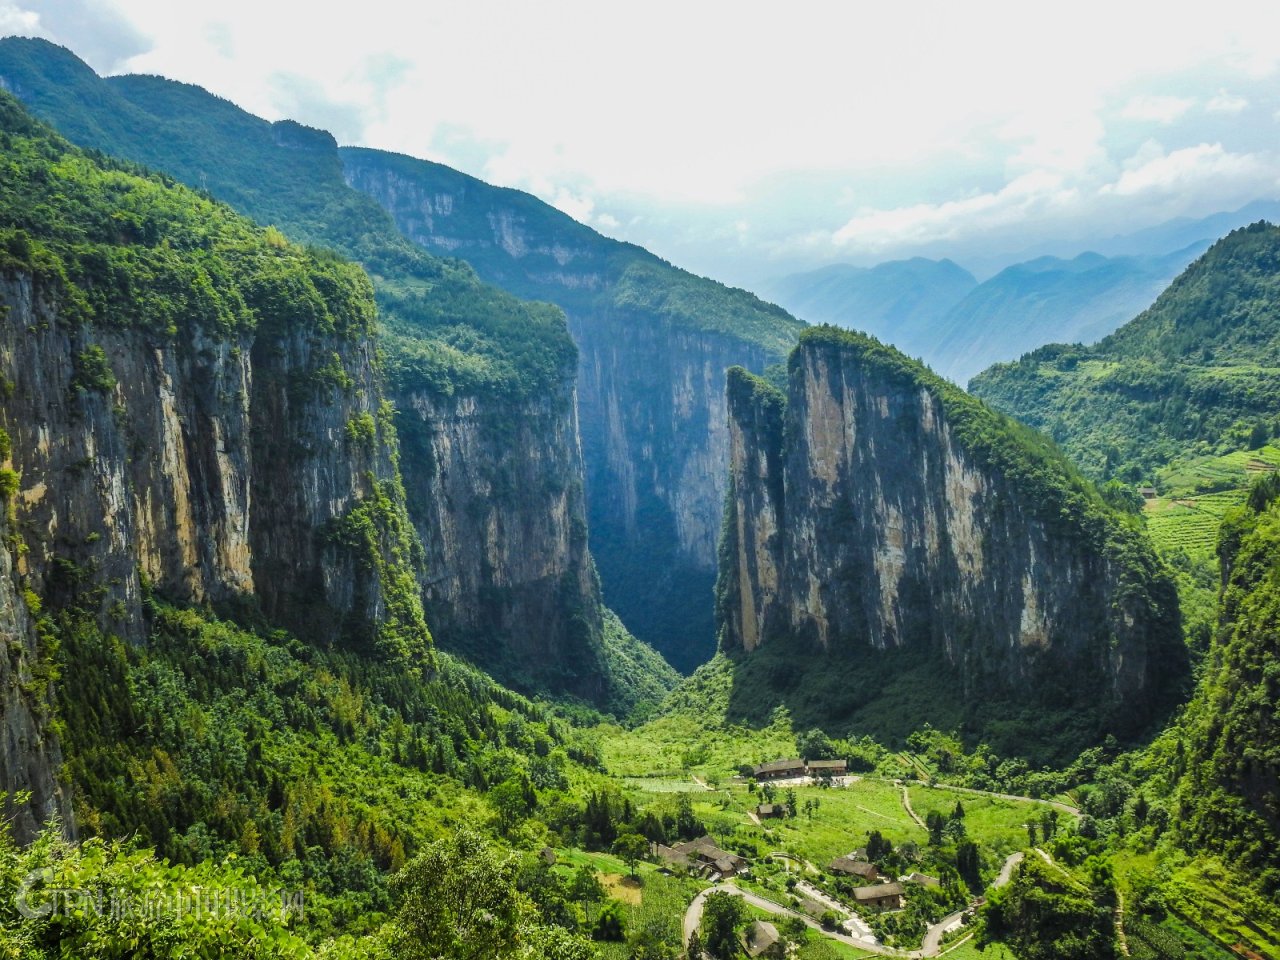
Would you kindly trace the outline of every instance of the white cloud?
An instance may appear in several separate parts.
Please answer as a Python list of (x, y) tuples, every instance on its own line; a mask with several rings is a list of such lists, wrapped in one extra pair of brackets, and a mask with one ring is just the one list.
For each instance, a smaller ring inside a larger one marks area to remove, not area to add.
[(1211, 113), (1239, 114), (1249, 106), (1249, 100), (1243, 97), (1231, 95), (1224, 91), (1220, 92), (1206, 103), (1205, 110)]
[(954, 238), (961, 233), (1006, 226), (1072, 203), (1079, 194), (1059, 175), (1042, 171), (1022, 175), (998, 190), (936, 204), (918, 204), (890, 209), (863, 211), (846, 223), (831, 236), (835, 244), (869, 252), (876, 252), (913, 244), (933, 243)]
[(1198, 145), (1165, 153), (1157, 147), (1153, 152), (1149, 142), (1126, 167), (1118, 180), (1101, 188), (1100, 193), (1124, 197), (1150, 192), (1173, 192), (1213, 182), (1223, 185), (1243, 180), (1260, 181), (1270, 173), (1274, 177), (1275, 168), (1261, 157), (1251, 154), (1231, 154), (1219, 143)]
[[(342, 139), (441, 161), (492, 181), (537, 193), (571, 213), (708, 273), (756, 257), (757, 267), (786, 246), (808, 249), (823, 235), (830, 256), (868, 245), (911, 244), (911, 237), (987, 238), (992, 230), (1050, 231), (1071, 210), (1084, 217), (1109, 183), (1108, 203), (1149, 195), (1137, 172), (1119, 163), (1156, 126), (1169, 151), (1217, 141), (1229, 157), (1270, 154), (1264, 130), (1231, 123), (1236, 101), (1271, 104), (1280, 49), (1280, 4), (1258, 0), (1220, 0), (1211, 18), (1171, 17), (1157, 0), (1082, 0), (1048, 32), (1043, 10), (1022, 0), (987, 0), (977, 6), (929, 0), (909, 5), (810, 0), (784, 12), (764, 0), (652, 0), (642, 12), (593, 0), (429, 2), (408, 8), (399, 0), (315, 0), (302, 17), (294, 5), (247, 0), (0, 0), (0, 30), (49, 33), (103, 69), (157, 73), (206, 87), (258, 114), (335, 128)], [(1224, 205), (1247, 179), (1237, 171), (1220, 195)], [(104, 44), (104, 24), (114, 18), (122, 30)], [(1199, 179), (1197, 189), (1210, 204), (1213, 184)], [(733, 243), (739, 219), (751, 224)]]
[(1125, 119), (1140, 122), (1149, 122), (1167, 125), (1176, 122), (1195, 105), (1195, 100), (1190, 98), (1162, 95), (1139, 95), (1130, 99), (1121, 111), (1120, 116)]
[(36, 12), (22, 9), (11, 3), (0, 3), (0, 35), (45, 36), (46, 32), (41, 26), (39, 16)]

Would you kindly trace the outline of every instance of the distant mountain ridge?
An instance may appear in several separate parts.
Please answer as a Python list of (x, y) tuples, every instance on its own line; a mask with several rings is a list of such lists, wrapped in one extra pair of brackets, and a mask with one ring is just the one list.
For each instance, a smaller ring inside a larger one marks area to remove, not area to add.
[(1092, 346), (1059, 343), (1043, 346), (1013, 362), (996, 364), (973, 379), (970, 390), (1002, 411), (1050, 434), (1082, 469), (1097, 479), (1115, 477), (1132, 482), (1149, 479), (1155, 470), (1178, 457), (1217, 454), (1256, 447), (1277, 434), (1280, 405), (1280, 228), (1263, 221), (1231, 232), (1185, 270), (1148, 310)]
[(936, 336), (937, 321), (979, 285), (973, 275), (949, 259), (934, 260), (918, 257), (906, 260), (890, 261), (869, 268), (837, 263), (812, 271), (790, 275), (764, 287), (765, 294), (810, 322), (861, 328), (893, 343), (910, 355), (923, 356)]
[(1105, 256), (1093, 251), (1069, 259), (1043, 256), (1010, 266), (981, 283), (951, 260), (916, 259), (887, 262), (868, 269), (840, 264), (786, 277), (764, 288), (766, 294), (805, 320), (866, 332), (929, 364), (939, 373), (962, 385), (990, 364), (1013, 359), (1048, 342), (1088, 341), (1100, 338), (1148, 307), (1177, 274), (1209, 246), (1211, 235), (1162, 255)]

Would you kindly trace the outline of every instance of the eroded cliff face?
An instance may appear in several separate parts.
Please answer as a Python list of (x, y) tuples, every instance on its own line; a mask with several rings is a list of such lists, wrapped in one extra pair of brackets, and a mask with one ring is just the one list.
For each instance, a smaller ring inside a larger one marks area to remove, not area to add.
[(554, 689), (600, 703), (605, 694), (605, 667), (601, 658), (601, 597), (587, 545), (581, 459), (571, 381), (565, 382), (561, 396), (504, 404), (490, 398), (445, 397), (404, 389), (395, 393), (408, 507), (426, 552), (424, 598), (429, 622), (439, 642), (466, 655), (499, 678), (521, 689)]
[[(733, 332), (735, 315), (755, 315), (759, 303), (722, 305), (723, 287), (680, 272), (640, 249), (608, 239), (524, 193), (496, 188), (443, 166), (371, 150), (342, 150), (347, 183), (378, 200), (408, 237), (433, 252), (468, 260), (482, 277), (521, 296), (552, 301), (564, 308), (579, 352), (578, 399), (591, 545), (606, 600), (636, 635), (652, 644), (678, 669), (688, 672), (714, 653), (713, 591), (728, 460), (724, 370), (736, 364), (758, 372), (781, 358), (799, 324), (785, 315), (772, 337), (783, 346), (771, 349)], [(617, 295), (638, 263), (644, 269), (645, 287), (657, 289), (651, 303)], [(695, 284), (698, 292), (671, 310), (667, 290)], [(721, 329), (699, 329), (698, 313), (721, 313)]]
[(49, 723), (53, 706), (44, 666), (44, 652), (25, 597), (19, 588), (9, 548), (13, 531), (7, 518), (0, 518), (0, 533), (5, 545), (0, 551), (0, 635), (5, 645), (5, 655), (0, 657), (0, 793), (5, 794), (0, 810), (18, 843), (30, 842), (45, 823), (57, 816), (69, 834), (74, 834), (74, 820), (68, 792), (58, 777), (62, 762), (60, 747)]
[[(94, 617), (106, 629), (132, 642), (144, 641), (148, 624), (142, 606), (145, 584), (173, 601), (234, 608), (247, 603), (310, 643), (371, 642), (390, 616), (377, 562), (341, 531), (356, 507), (397, 477), (389, 449), (377, 426), (379, 390), (371, 340), (300, 328), (265, 329), (216, 337), (192, 325), (171, 337), (137, 329), (67, 322), (45, 289), (23, 273), (0, 280), (0, 380), (4, 385), (0, 424), (11, 438), (11, 467), (20, 477), (11, 508), (0, 600), (11, 649), (25, 649), (4, 675), (7, 755), (0, 757), (0, 790), (33, 789), (32, 818), (57, 806), (56, 752), (40, 719), (41, 701), (22, 705), (11, 691), (40, 664), (21, 593), (28, 590), (50, 613), (75, 607)], [(358, 440), (352, 424), (367, 424), (373, 434)]]
[[(1107, 533), (1100, 518), (1088, 524), (974, 447), (975, 424), (952, 423), (937, 378), (902, 375), (910, 361), (896, 356), (892, 370), (833, 339), (806, 339), (792, 357), (787, 397), (736, 371), (729, 390), (733, 497), (721, 563), (720, 614), (724, 647), (749, 652), (764, 644), (782, 644), (798, 651), (915, 648), (944, 663), (965, 695), (997, 694), (1033, 703), (1044, 684), (1099, 709), (1145, 717), (1185, 666), (1171, 585), (1143, 540), (1121, 524)], [(1031, 454), (1026, 470), (1038, 469)]]
[(678, 669), (690, 670), (709, 657), (715, 646), (712, 606), (717, 544), (727, 485), (729, 443), (724, 370), (743, 361), (760, 370), (769, 362), (764, 352), (730, 339), (638, 322), (622, 310), (574, 326), (582, 354), (579, 389), (593, 550), (606, 586), (606, 597), (625, 622), (639, 624), (667, 643), (660, 647)]
[(29, 277), (21, 276), (0, 284), (6, 319), (0, 327), (0, 373), (12, 387), (1, 408), (22, 485), (14, 500), (17, 530), (25, 545), (16, 568), (31, 588), (57, 606), (90, 606), (116, 633), (140, 641), (146, 625), (139, 606), (144, 578), (155, 590), (179, 602), (216, 604), (253, 599), (269, 618), (317, 642), (334, 642), (345, 632), (360, 632), (382, 617), (383, 600), (375, 572), (335, 536), (339, 522), (379, 484), (396, 476), (386, 444), (354, 440), (350, 425), (377, 417), (380, 394), (371, 341), (298, 328), (215, 337), (195, 327), (168, 338), (139, 330), (66, 323)]

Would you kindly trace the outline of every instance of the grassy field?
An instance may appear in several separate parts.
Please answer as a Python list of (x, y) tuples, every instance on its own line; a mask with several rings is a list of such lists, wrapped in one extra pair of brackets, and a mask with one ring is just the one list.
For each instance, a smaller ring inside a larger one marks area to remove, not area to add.
[(707, 717), (680, 711), (656, 719), (633, 731), (614, 725), (602, 725), (592, 730), (609, 773), (629, 779), (642, 778), (661, 782), (688, 781), (690, 774), (696, 774), (709, 782), (717, 782), (733, 775), (740, 764), (753, 764), (795, 755), (795, 739), (789, 723), (773, 725), (760, 730), (708, 721)]
[(974, 939), (970, 939), (949, 950), (945, 950), (941, 955), (949, 960), (1016, 960), (1014, 954), (1001, 944), (993, 944), (984, 950), (979, 950)]
[(1280, 906), (1245, 893), (1221, 864), (1206, 858), (1198, 858), (1174, 871), (1170, 883), (1165, 886), (1166, 898), (1172, 910), (1191, 926), (1207, 932), (1216, 942), (1229, 947), (1241, 944), (1265, 956), (1280, 957)]
[(1193, 558), (1207, 558), (1213, 555), (1222, 518), (1227, 510), (1244, 503), (1245, 491), (1243, 488), (1197, 496), (1155, 499), (1147, 502), (1145, 509), (1148, 527), (1153, 541), (1160, 550), (1167, 552), (1180, 550)]
[[(860, 780), (845, 788), (796, 787), (796, 798), (800, 815), (793, 819), (767, 821), (764, 833), (776, 850), (800, 856), (823, 868), (833, 859), (864, 845), (869, 832), (876, 829), (896, 845), (909, 841), (924, 845), (928, 834), (910, 819), (902, 804), (900, 788), (880, 781)], [(803, 812), (806, 800), (817, 800), (818, 806), (811, 818)], [(785, 797), (785, 789), (779, 789), (779, 798)]]
[[(964, 821), (967, 833), (989, 855), (989, 865), (996, 869), (1007, 855), (1028, 846), (1027, 822), (1038, 819), (1048, 809), (1047, 805), (1033, 802), (1010, 801), (951, 790), (913, 785), (908, 789), (913, 809), (924, 820), (930, 811), (937, 811), (949, 817), (958, 800), (962, 805), (965, 813)], [(1060, 814), (1061, 821), (1064, 827), (1072, 818)]]

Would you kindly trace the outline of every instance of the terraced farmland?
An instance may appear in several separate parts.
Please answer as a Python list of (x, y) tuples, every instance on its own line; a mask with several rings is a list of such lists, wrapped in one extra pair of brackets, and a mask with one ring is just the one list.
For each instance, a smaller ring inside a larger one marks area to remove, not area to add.
[(1225, 511), (1244, 502), (1246, 488), (1260, 475), (1280, 468), (1280, 446), (1268, 445), (1256, 450), (1235, 452), (1221, 457), (1207, 457), (1172, 465), (1159, 473), (1158, 485), (1163, 496), (1147, 501), (1145, 510), (1149, 531), (1158, 548), (1167, 552), (1180, 550), (1193, 558), (1211, 558), (1216, 544), (1218, 529)]

